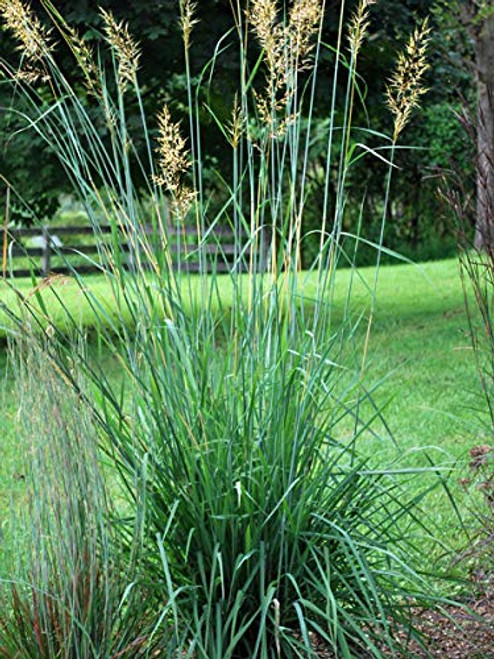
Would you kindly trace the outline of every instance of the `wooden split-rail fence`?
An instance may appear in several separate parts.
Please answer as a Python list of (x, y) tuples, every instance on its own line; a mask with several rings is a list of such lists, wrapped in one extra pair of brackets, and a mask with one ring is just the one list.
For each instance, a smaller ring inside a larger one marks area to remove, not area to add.
[[(91, 226), (76, 226), (56, 227), (45, 226), (41, 227), (17, 228), (8, 229), (3, 232), (3, 277), (25, 277), (29, 276), (46, 277), (51, 274), (69, 274), (75, 271), (80, 274), (85, 274), (104, 270), (105, 266), (100, 257), (104, 252), (105, 244), (109, 246), (114, 237), (111, 226), (100, 226), (95, 233)], [(174, 268), (193, 273), (203, 271), (210, 272), (245, 271), (253, 252), (240, 241), (235, 239), (234, 232), (227, 228), (217, 228), (207, 234), (199, 251), (197, 247), (196, 230), (191, 227), (169, 230), (167, 237), (169, 250)], [(137, 261), (134, 248), (121, 231), (118, 236), (118, 247), (124, 256), (125, 268), (131, 269)], [(255, 253), (256, 270), (264, 270), (267, 262), (267, 240), (258, 241), (259, 248)], [(149, 234), (149, 243), (153, 242), (152, 229), (144, 230)], [(146, 258), (139, 258), (140, 267), (146, 267)]]

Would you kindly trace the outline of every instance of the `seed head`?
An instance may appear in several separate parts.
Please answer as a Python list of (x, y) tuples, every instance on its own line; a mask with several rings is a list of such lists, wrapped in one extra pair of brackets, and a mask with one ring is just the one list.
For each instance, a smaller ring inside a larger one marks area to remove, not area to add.
[(172, 123), (170, 111), (166, 103), (158, 116), (159, 133), (158, 142), (159, 146), (158, 148), (159, 158), (158, 162), (161, 172), (161, 176), (158, 181), (161, 185), (165, 185), (173, 193), (178, 187), (181, 175), (189, 169), (190, 165), (186, 148), (186, 143), (180, 132), (180, 122)]
[(268, 68), (271, 85), (282, 79), (283, 66), (281, 66), (280, 54), (283, 58), (283, 30), (281, 25), (277, 23), (278, 11), (276, 4), (276, 0), (253, 0), (251, 8), (247, 10), (247, 17), (251, 24), (255, 35), (263, 51)]
[[(256, 38), (263, 49), (268, 72), (265, 93), (256, 95), (258, 111), (262, 122), (268, 124), (272, 137), (280, 137), (294, 117), (287, 117), (287, 109), (294, 92), (295, 72), (308, 66), (313, 45), (313, 38), (317, 31), (322, 14), (323, 0), (294, 0), (289, 10), (287, 22), (279, 21), (276, 0), (253, 0), (251, 7), (247, 14)], [(283, 113), (281, 120), (276, 116)]]
[(93, 52), (86, 42), (75, 29), (66, 24), (64, 36), (69, 47), (72, 51), (80, 67), (85, 78), (85, 82), (88, 92), (96, 96), (101, 96), (101, 86), (99, 73), (97, 65), (95, 61)]
[(21, 0), (0, 0), (0, 14), (6, 28), (12, 31), (18, 43), (17, 50), (21, 51), (28, 66), (25, 72), (28, 80), (32, 81), (42, 75), (38, 65), (52, 52), (54, 45), (50, 37), (50, 33), (41, 23), (30, 7)]
[(277, 19), (278, 12), (275, 0), (253, 0), (251, 9), (247, 9), (247, 16), (251, 23), (257, 38), (261, 46), (264, 50), (269, 51), (271, 45), (274, 37), (273, 32)]
[(291, 47), (294, 51), (295, 57), (299, 67), (307, 63), (308, 57), (314, 46), (313, 38), (317, 31), (322, 15), (322, 4), (321, 0), (294, 0), (289, 12), (289, 22), (288, 29)]
[(199, 22), (195, 17), (197, 6), (198, 5), (190, 0), (180, 0), (180, 25), (183, 37), (185, 49), (188, 50), (190, 45), (190, 35), (194, 26)]
[(431, 29), (428, 25), (428, 21), (426, 18), (421, 25), (415, 29), (409, 40), (405, 52), (399, 53), (396, 69), (386, 89), (387, 103), (394, 117), (394, 131), (393, 140), (397, 140), (399, 135), (409, 120), (413, 109), (419, 105), (420, 97), (428, 91), (423, 85), (423, 77), (429, 66), (425, 58), (429, 40), (429, 34)]
[(238, 95), (236, 92), (233, 105), (231, 122), (228, 128), (228, 132), (230, 137), (230, 142), (233, 148), (236, 149), (240, 142), (245, 126), (244, 116), (238, 100)]
[(104, 22), (104, 30), (107, 41), (115, 52), (118, 64), (118, 77), (120, 88), (124, 91), (128, 83), (134, 83), (137, 71), (140, 54), (139, 45), (134, 41), (129, 32), (127, 25), (122, 22), (117, 22), (112, 13), (101, 8), (100, 13)]
[(180, 185), (175, 196), (172, 197), (170, 210), (172, 214), (177, 220), (182, 221), (184, 220), (192, 207), (196, 198), (196, 193), (190, 188), (184, 185)]
[(348, 37), (351, 52), (356, 59), (369, 27), (369, 7), (374, 4), (376, 0), (360, 0), (358, 7), (351, 18)]
[(187, 172), (191, 165), (185, 139), (181, 135), (179, 122), (172, 122), (169, 107), (165, 104), (158, 116), (159, 135), (158, 140), (158, 166), (160, 170), (160, 175), (156, 177), (157, 184), (166, 188), (172, 197), (172, 211), (181, 218), (185, 217), (195, 197), (195, 193), (182, 183), (182, 176)]

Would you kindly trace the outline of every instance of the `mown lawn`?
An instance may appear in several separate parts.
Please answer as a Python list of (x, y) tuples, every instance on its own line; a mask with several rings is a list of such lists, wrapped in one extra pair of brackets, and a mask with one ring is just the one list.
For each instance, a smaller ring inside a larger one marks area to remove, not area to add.
[[(369, 348), (365, 380), (367, 388), (377, 387), (373, 395), (376, 405), (382, 408), (391, 437), (382, 423), (378, 421), (373, 425), (375, 435), (369, 432), (362, 436), (361, 450), (368, 455), (374, 464), (387, 464), (399, 459), (399, 464), (427, 466), (427, 457), (416, 449), (430, 447), (427, 453), (434, 462), (444, 467), (457, 464), (457, 470), (451, 478), (452, 487), (461, 502), (462, 495), (455, 483), (462, 473), (469, 448), (476, 444), (488, 441), (483, 436), (484, 406), (476, 376), (463, 305), (463, 296), (457, 264), (453, 259), (419, 266), (407, 265), (386, 266), (381, 269), (378, 291), (377, 306)], [(18, 405), (6, 367), (5, 344), (3, 340), (0, 367), (7, 377), (1, 402), (2, 434), (2, 459), (0, 465), (0, 478), (4, 486), (0, 494), (0, 511), (5, 522), (11, 492), (22, 493), (22, 479), (19, 470), (19, 457), (12, 447)], [(84, 326), (91, 327), (94, 322), (93, 313), (77, 285), (69, 280), (62, 280), (42, 293), (53, 323), (63, 324), (63, 316), (53, 290)], [(437, 489), (427, 500), (427, 505), (437, 527), (445, 537), (454, 537), (457, 522), (444, 490)], [(355, 279), (352, 306), (355, 316), (369, 310), (370, 296), (365, 284), (372, 285), (374, 273), (372, 267), (360, 271), (361, 280)], [(95, 276), (85, 280), (111, 318), (113, 313), (107, 284), (102, 277)], [(341, 271), (338, 276), (336, 307), (343, 307), (350, 271)], [(14, 309), (17, 297), (5, 283), (0, 283), (0, 301)], [(222, 301), (227, 306), (231, 294), (228, 278), (219, 278)], [(305, 293), (309, 298), (314, 286), (314, 279), (302, 276)], [(0, 310), (0, 337), (4, 339), (9, 320)], [(31, 282), (25, 280), (16, 284), (24, 296), (33, 288)], [(342, 427), (342, 436), (351, 429)], [(368, 405), (364, 413), (373, 414)], [(364, 318), (361, 336), (367, 324)]]

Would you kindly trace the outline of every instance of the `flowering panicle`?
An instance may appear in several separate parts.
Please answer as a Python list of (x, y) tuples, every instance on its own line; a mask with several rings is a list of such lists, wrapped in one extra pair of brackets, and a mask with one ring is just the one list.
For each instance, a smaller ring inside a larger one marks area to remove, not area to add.
[(30, 7), (21, 0), (0, 0), (0, 14), (3, 20), (5, 27), (13, 33), (18, 43), (17, 49), (22, 52), (25, 67), (18, 75), (32, 82), (46, 75), (42, 62), (52, 51), (54, 45), (49, 32), (41, 23)]
[(180, 0), (180, 25), (184, 42), (185, 50), (188, 50), (190, 46), (190, 36), (193, 28), (199, 21), (195, 16), (197, 7), (196, 3), (189, 0)]
[(101, 96), (101, 84), (99, 72), (97, 65), (95, 61), (93, 52), (86, 42), (74, 28), (65, 25), (65, 38), (76, 59), (85, 78), (85, 84), (88, 91), (95, 96)]
[(377, 0), (360, 0), (357, 10), (354, 13), (350, 21), (348, 37), (351, 52), (356, 59), (366, 35), (370, 24), (369, 15), (369, 9)]
[(429, 66), (426, 60), (426, 53), (429, 41), (430, 28), (426, 18), (421, 26), (417, 27), (409, 40), (405, 52), (399, 53), (396, 69), (386, 89), (386, 95), (387, 103), (394, 117), (394, 131), (393, 140), (397, 140), (399, 135), (409, 120), (413, 109), (419, 105), (420, 97), (428, 91), (423, 85), (423, 77)]
[(157, 184), (166, 188), (172, 197), (172, 209), (179, 218), (184, 218), (193, 202), (196, 194), (182, 183), (182, 177), (191, 166), (185, 140), (182, 136), (180, 130), (180, 124), (172, 121), (169, 107), (165, 104), (158, 116), (159, 135), (158, 140), (158, 165), (160, 173), (156, 178)]
[(238, 146), (245, 128), (244, 116), (238, 100), (238, 93), (235, 94), (231, 121), (228, 130), (231, 145), (235, 150)]
[(286, 25), (278, 19), (278, 8), (275, 0), (253, 0), (251, 7), (248, 11), (247, 16), (256, 37), (263, 50), (268, 72), (265, 93), (256, 95), (258, 111), (262, 122), (269, 126), (273, 137), (278, 137), (282, 135), (286, 127), (294, 117), (286, 116), (280, 120), (277, 115), (287, 110), (290, 100), (294, 93), (295, 71), (308, 67), (313, 46), (313, 38), (317, 31), (322, 13), (322, 0), (294, 0), (290, 8)]
[(113, 49), (117, 58), (118, 70), (118, 78), (121, 89), (124, 91), (128, 83), (134, 84), (140, 56), (140, 50), (138, 44), (134, 41), (129, 32), (127, 25), (122, 22), (117, 22), (112, 13), (100, 8), (101, 15), (104, 21), (104, 30), (107, 41)]
[(281, 34), (280, 27), (277, 23), (278, 13), (275, 0), (254, 0), (251, 9), (247, 11), (247, 15), (259, 43), (264, 52), (268, 67), (271, 77), (274, 77), (278, 64), (276, 54), (278, 50)]
[(321, 19), (322, 9), (322, 3), (318, 0), (294, 0), (289, 12), (289, 22), (288, 29), (290, 44), (295, 54), (295, 58), (299, 67), (307, 65), (310, 54), (314, 47), (314, 43), (313, 38), (317, 30)]

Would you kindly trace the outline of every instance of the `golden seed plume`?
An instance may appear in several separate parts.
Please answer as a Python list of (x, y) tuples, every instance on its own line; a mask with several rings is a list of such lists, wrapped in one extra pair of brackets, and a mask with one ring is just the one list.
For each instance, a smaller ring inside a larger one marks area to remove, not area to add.
[(181, 175), (189, 169), (190, 165), (186, 148), (186, 143), (180, 132), (180, 122), (176, 123), (172, 122), (169, 107), (165, 104), (158, 116), (159, 135), (158, 140), (159, 166), (161, 170), (162, 174), (159, 180), (160, 184), (164, 185), (171, 191), (176, 191), (179, 184)]
[(251, 8), (247, 10), (247, 16), (252, 26), (258, 40), (261, 46), (265, 51), (268, 62), (274, 46), (275, 36), (275, 26), (277, 22), (278, 11), (275, 0), (253, 0)]
[(322, 4), (321, 0), (294, 0), (289, 12), (289, 23), (288, 27), (289, 31), (291, 46), (294, 50), (296, 60), (299, 66), (307, 63), (308, 57), (314, 46), (313, 39), (317, 31), (322, 15)]
[(235, 149), (237, 148), (244, 132), (245, 125), (243, 113), (238, 100), (238, 93), (236, 92), (235, 94), (231, 121), (228, 130), (231, 145)]
[(190, 188), (184, 185), (181, 185), (178, 190), (177, 194), (172, 198), (170, 211), (173, 216), (180, 221), (183, 221), (186, 217), (194, 203), (196, 199), (196, 193)]
[(396, 69), (386, 89), (386, 95), (387, 103), (394, 117), (394, 130), (393, 141), (397, 140), (399, 135), (409, 120), (413, 109), (419, 106), (420, 97), (428, 91), (423, 85), (423, 77), (429, 66), (426, 60), (426, 53), (429, 41), (430, 28), (426, 18), (421, 25), (415, 29), (414, 33), (410, 37), (405, 51), (399, 54)]
[(272, 137), (280, 137), (294, 117), (287, 116), (277, 117), (281, 112), (286, 115), (290, 100), (294, 93), (295, 72), (308, 66), (315, 36), (322, 16), (323, 0), (294, 0), (289, 10), (287, 23), (278, 20), (279, 13), (276, 0), (253, 0), (247, 16), (257, 40), (263, 50), (268, 71), (266, 88), (264, 94), (257, 94), (256, 99), (260, 120), (269, 126)]
[(190, 37), (193, 27), (199, 22), (197, 18), (195, 18), (197, 6), (197, 3), (193, 2), (190, 0), (180, 0), (180, 25), (184, 42), (185, 49), (188, 50), (190, 45)]
[(278, 8), (275, 0), (253, 0), (251, 8), (246, 12), (256, 37), (264, 51), (267, 64), (272, 80), (279, 85), (289, 76), (289, 70), (295, 61), (298, 69), (305, 64), (309, 54), (313, 48), (313, 38), (317, 31), (322, 14), (322, 0), (294, 0), (289, 11), (287, 24), (278, 21)]
[[(284, 26), (278, 22), (278, 12), (276, 0), (253, 0), (251, 8), (247, 10), (247, 17), (251, 24), (255, 35), (263, 51), (268, 70), (266, 95), (270, 98), (276, 95), (284, 86), (286, 77), (286, 36)], [(267, 112), (267, 117), (271, 113)]]
[(366, 35), (370, 24), (369, 16), (370, 12), (369, 10), (372, 5), (375, 4), (376, 0), (360, 0), (357, 10), (354, 12), (350, 21), (348, 37), (351, 52), (356, 59)]
[(158, 166), (161, 174), (156, 177), (157, 184), (166, 188), (172, 197), (172, 212), (180, 218), (184, 218), (191, 206), (195, 198), (195, 193), (182, 183), (182, 176), (187, 172), (191, 165), (185, 139), (181, 135), (179, 122), (173, 122), (168, 106), (165, 104), (158, 116), (158, 127), (159, 131), (158, 142)]
[(98, 67), (95, 61), (93, 52), (86, 42), (76, 30), (70, 26), (65, 25), (64, 36), (69, 47), (72, 51), (77, 61), (84, 76), (86, 87), (89, 93), (95, 96), (102, 96), (101, 84)]
[(17, 49), (22, 52), (23, 58), (27, 64), (26, 70), (20, 72), (20, 76), (30, 82), (34, 81), (45, 74), (43, 70), (39, 68), (39, 64), (52, 52), (54, 45), (49, 32), (40, 22), (38, 18), (28, 5), (21, 0), (0, 0), (0, 13), (6, 28), (12, 31), (18, 43)]
[(140, 52), (139, 46), (130, 35), (127, 25), (122, 22), (117, 22), (112, 13), (101, 8), (99, 9), (104, 22), (104, 30), (107, 41), (113, 49), (117, 58), (118, 68), (118, 79), (122, 90), (125, 89), (128, 83), (134, 83), (138, 67)]

